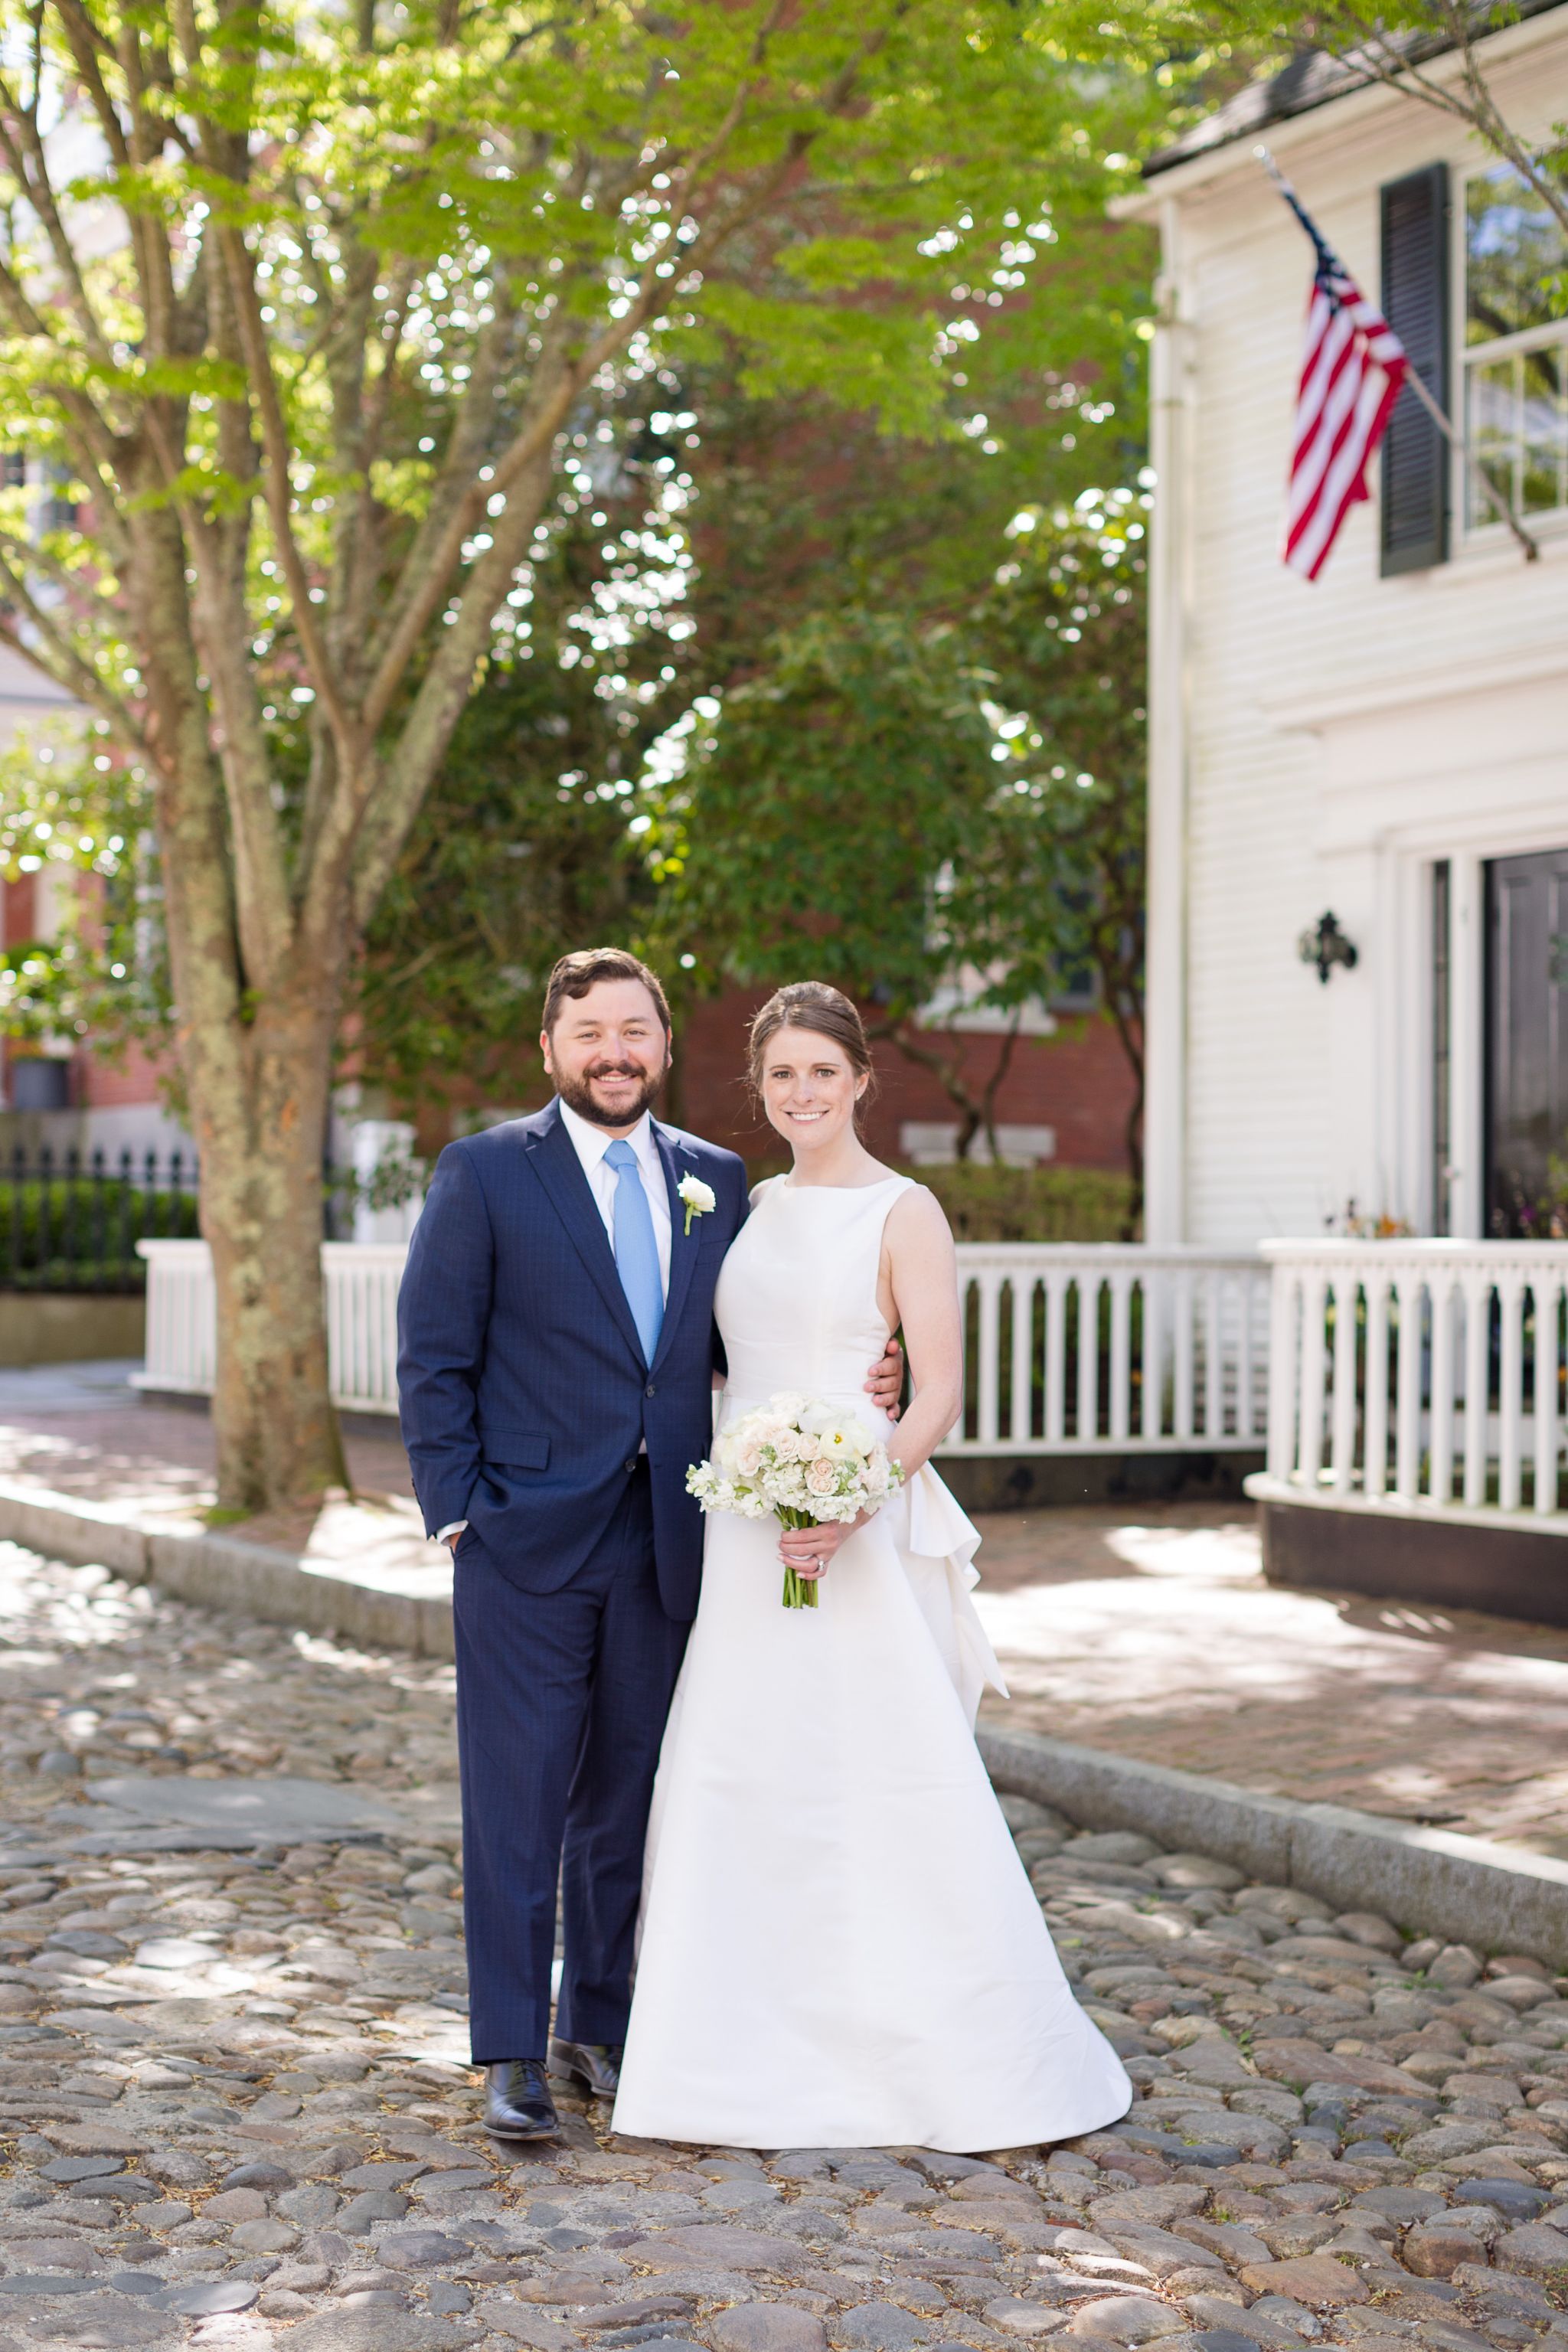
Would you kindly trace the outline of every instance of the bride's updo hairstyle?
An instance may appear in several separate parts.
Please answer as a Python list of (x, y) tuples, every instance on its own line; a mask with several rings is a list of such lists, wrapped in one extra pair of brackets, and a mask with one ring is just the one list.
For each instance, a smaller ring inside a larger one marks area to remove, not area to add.
[(824, 1036), (841, 1048), (857, 1077), (868, 1081), (856, 1104), (856, 1124), (862, 1109), (873, 1097), (877, 1089), (876, 1072), (859, 1013), (848, 996), (828, 983), (807, 981), (791, 983), (777, 991), (754, 1014), (748, 1034), (748, 1081), (753, 1097), (760, 1106), (763, 1098), (763, 1081), (769, 1042), (782, 1028), (795, 1027)]

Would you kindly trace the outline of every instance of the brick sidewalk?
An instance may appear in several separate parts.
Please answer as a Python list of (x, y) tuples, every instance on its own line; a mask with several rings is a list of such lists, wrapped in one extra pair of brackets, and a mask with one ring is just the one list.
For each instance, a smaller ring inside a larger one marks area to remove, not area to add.
[(990, 1720), (1229, 1780), (1258, 1791), (1342, 1804), (1568, 1855), (1568, 1632), (1469, 1612), (1269, 1587), (1261, 1581), (1258, 1537), (1248, 1510), (1174, 1506), (1127, 1514), (1099, 1508), (991, 1517), (985, 1524), (979, 1605), (1009, 1680), (1012, 1696), (983, 1710)]
[[(985, 1517), (979, 1604), (1011, 1684), (1010, 1700), (987, 1702), (986, 1719), (1225, 1778), (1260, 1791), (1339, 1803), (1568, 1853), (1568, 1632), (1483, 1616), (1265, 1586), (1250, 1513), (1232, 1508), (1146, 1505)], [(111, 1367), (0, 1373), (0, 1475), (132, 1510), (191, 1520), (212, 1497), (212, 1431), (201, 1409), (140, 1401)], [(364, 1515), (366, 1546), (400, 1548), (428, 1567), (401, 1449), (389, 1423), (385, 1433), (351, 1433), (347, 1449), (357, 1492), (374, 1500)], [(343, 1555), (346, 1505), (316, 1521), (296, 1512), (246, 1524), (247, 1539)]]

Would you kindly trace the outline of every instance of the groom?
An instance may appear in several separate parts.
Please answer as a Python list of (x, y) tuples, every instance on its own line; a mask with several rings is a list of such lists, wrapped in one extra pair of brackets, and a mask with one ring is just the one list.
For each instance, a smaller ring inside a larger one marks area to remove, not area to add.
[[(547, 983), (541, 1045), (557, 1095), (544, 1110), (452, 1143), (441, 1155), (411, 1244), (399, 1301), (401, 1426), (428, 1534), (451, 1543), (473, 2063), (487, 2069), (486, 2125), (510, 2140), (550, 2138), (559, 2128), (546, 2069), (605, 2096), (615, 2093), (626, 2030), (646, 1827), (661, 1738), (699, 1591), (703, 1528), (685, 1473), (709, 1452), (717, 1344), (711, 1308), (719, 1268), (748, 1211), (744, 1168), (737, 1155), (653, 1121), (648, 1112), (669, 1067), (670, 1014), (658, 978), (630, 953), (609, 948), (563, 956)], [(868, 1381), (880, 1403), (897, 1397), (903, 1360), (891, 1349)], [(565, 1937), (554, 2040), (548, 2039), (558, 1888)]]

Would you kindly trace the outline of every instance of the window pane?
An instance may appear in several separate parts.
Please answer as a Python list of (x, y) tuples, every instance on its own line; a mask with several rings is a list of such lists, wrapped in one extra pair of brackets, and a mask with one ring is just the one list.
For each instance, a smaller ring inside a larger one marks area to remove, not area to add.
[(1568, 310), (1561, 287), (1544, 282), (1568, 266), (1568, 241), (1552, 213), (1510, 166), (1500, 164), (1466, 183), (1467, 225), (1466, 340), (1470, 345), (1547, 322)]
[[(1468, 440), (1473, 459), (1506, 497), (1512, 498), (1514, 457), (1519, 439), (1517, 389), (1520, 374), (1518, 359), (1511, 356), (1483, 365), (1476, 365), (1469, 370)], [(1494, 520), (1493, 509), (1473, 479), (1469, 484), (1468, 518), (1472, 526)]]
[(1527, 510), (1554, 508), (1563, 504), (1563, 411), (1561, 380), (1563, 346), (1554, 345), (1521, 355), (1523, 449), (1521, 503)]

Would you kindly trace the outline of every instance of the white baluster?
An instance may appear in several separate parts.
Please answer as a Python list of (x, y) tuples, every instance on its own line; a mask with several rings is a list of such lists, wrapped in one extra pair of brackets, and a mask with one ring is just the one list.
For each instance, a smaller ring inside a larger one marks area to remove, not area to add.
[(1169, 1280), (1163, 1268), (1147, 1265), (1142, 1273), (1141, 1360), (1141, 1433), (1146, 1441), (1157, 1440), (1163, 1434), (1163, 1312)]
[(1534, 1511), (1543, 1516), (1555, 1512), (1557, 1505), (1559, 1429), (1558, 1383), (1559, 1370), (1559, 1303), (1563, 1291), (1563, 1277), (1559, 1271), (1531, 1276), (1534, 1312), (1533, 1391), (1534, 1412)]
[(1431, 1276), (1430, 1289), (1432, 1338), (1429, 1404), (1430, 1454), (1429, 1497), (1436, 1504), (1451, 1502), (1453, 1486), (1455, 1393), (1454, 1286), (1450, 1272), (1439, 1266)]
[(1417, 1270), (1401, 1271), (1394, 1279), (1398, 1307), (1398, 1351), (1396, 1374), (1395, 1494), (1404, 1501), (1415, 1499), (1419, 1482), (1419, 1422), (1421, 1396), (1423, 1278)]
[(1068, 1274), (1060, 1266), (1053, 1266), (1047, 1274), (1045, 1290), (1045, 1386), (1043, 1437), (1047, 1444), (1060, 1446), (1065, 1441), (1065, 1420)]
[(1080, 1445), (1100, 1436), (1099, 1395), (1100, 1349), (1099, 1334), (1100, 1279), (1098, 1275), (1080, 1271), (1078, 1279), (1078, 1328), (1077, 1438)]
[(1465, 1459), (1462, 1499), (1468, 1507), (1485, 1503), (1488, 1464), (1488, 1428), (1489, 1396), (1489, 1336), (1492, 1282), (1484, 1268), (1466, 1268), (1463, 1282), (1465, 1307)]
[(1521, 1270), (1507, 1267), (1499, 1278), (1498, 1290), (1500, 1328), (1498, 1504), (1503, 1510), (1518, 1510), (1521, 1493), (1522, 1343), (1521, 1328), (1523, 1278)]
[(1279, 1482), (1293, 1478), (1297, 1465), (1296, 1408), (1300, 1384), (1300, 1360), (1297, 1339), (1301, 1286), (1299, 1272), (1287, 1262), (1277, 1261), (1272, 1269), (1270, 1289), (1270, 1328), (1267, 1444), (1268, 1474)]
[(1386, 1493), (1388, 1460), (1389, 1307), (1390, 1277), (1385, 1268), (1369, 1265), (1364, 1276), (1366, 1327), (1363, 1417), (1363, 1491), (1369, 1498), (1379, 1499)]
[(1174, 1359), (1173, 1370), (1173, 1433), (1178, 1440), (1189, 1441), (1194, 1436), (1194, 1332), (1192, 1277), (1187, 1266), (1178, 1267), (1173, 1287)]
[(1204, 1386), (1204, 1434), (1212, 1442), (1224, 1434), (1224, 1370), (1222, 1331), (1222, 1276), (1217, 1268), (1208, 1268), (1200, 1277), (1204, 1308), (1205, 1347)]
[(978, 1416), (977, 1437), (981, 1444), (994, 1444), (999, 1436), (999, 1406), (1000, 1297), (1002, 1277), (999, 1272), (988, 1268), (980, 1275), (980, 1325), (978, 1338)]
[(1109, 1433), (1112, 1439), (1126, 1442), (1130, 1433), (1131, 1405), (1131, 1272), (1119, 1269), (1110, 1277), (1110, 1302)]
[(1034, 1327), (1037, 1284), (1033, 1276), (1019, 1270), (1011, 1278), (1012, 1317), (1010, 1438), (1016, 1444), (1026, 1444), (1032, 1439), (1033, 1380), (1036, 1359)]
[(1337, 1494), (1349, 1494), (1353, 1482), (1357, 1403), (1356, 1373), (1357, 1359), (1356, 1312), (1360, 1284), (1354, 1268), (1340, 1268), (1333, 1276), (1334, 1322), (1331, 1452), (1331, 1486)]
[(1307, 1271), (1302, 1286), (1300, 1481), (1308, 1489), (1314, 1492), (1319, 1485), (1324, 1437), (1325, 1340), (1324, 1324), (1327, 1276), (1316, 1265)]

